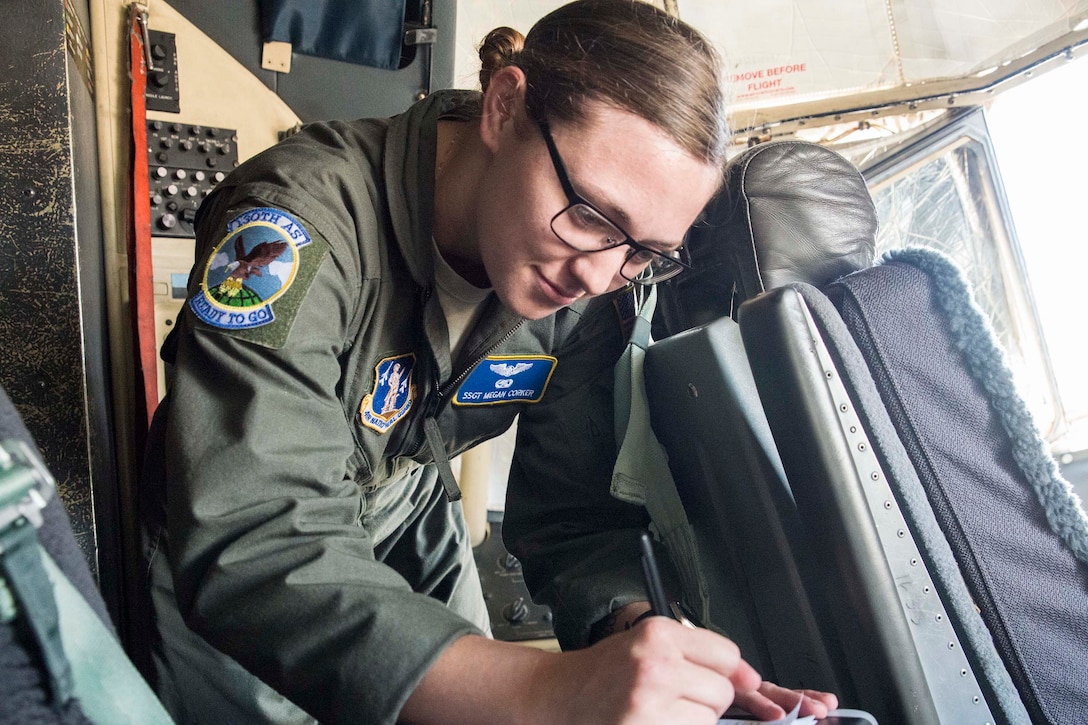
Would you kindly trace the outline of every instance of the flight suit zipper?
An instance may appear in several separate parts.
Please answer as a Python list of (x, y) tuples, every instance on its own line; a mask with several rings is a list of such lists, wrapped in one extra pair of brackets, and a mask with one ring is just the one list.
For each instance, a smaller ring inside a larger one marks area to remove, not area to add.
[(442, 388), (437, 377), (438, 364), (436, 360), (432, 368), (436, 371), (434, 382), (436, 393), (429, 401), (424, 415), (423, 428), (424, 436), (438, 469), (439, 477), (448, 500), (452, 502), (461, 499), (461, 493), (452, 469), (437, 421), (437, 414), (447, 396), (467, 377), (469, 373), (495, 350), (510, 339), (525, 322), (520, 320), (498, 340), (466, 366)]

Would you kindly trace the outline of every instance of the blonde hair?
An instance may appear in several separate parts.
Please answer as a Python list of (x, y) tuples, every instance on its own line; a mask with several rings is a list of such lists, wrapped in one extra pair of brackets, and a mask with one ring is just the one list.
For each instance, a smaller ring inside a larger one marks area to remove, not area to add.
[(510, 64), (523, 69), (527, 80), (526, 105), (529, 115), (538, 120), (578, 122), (584, 118), (584, 101), (597, 100), (627, 110), (657, 125), (694, 157), (715, 165), (724, 163), (728, 139), (719, 57), (710, 42), (691, 26), (641, 0), (576, 0), (546, 15), (524, 36), (508, 26), (493, 29), (479, 46), (481, 86), (486, 92), (492, 73)]

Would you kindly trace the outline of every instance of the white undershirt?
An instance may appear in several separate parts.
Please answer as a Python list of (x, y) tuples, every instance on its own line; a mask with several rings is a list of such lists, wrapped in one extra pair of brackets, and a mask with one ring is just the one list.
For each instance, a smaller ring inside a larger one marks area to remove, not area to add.
[(436, 288), (439, 301), (447, 322), (451, 359), (456, 359), (464, 334), (474, 323), (492, 289), (476, 287), (461, 276), (447, 263), (433, 239), (432, 244), (434, 251)]

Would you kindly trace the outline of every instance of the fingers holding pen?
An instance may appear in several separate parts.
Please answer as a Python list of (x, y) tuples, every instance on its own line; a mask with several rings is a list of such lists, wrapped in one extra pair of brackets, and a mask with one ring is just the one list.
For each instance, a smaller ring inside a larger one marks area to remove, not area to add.
[(635, 692), (643, 691), (651, 696), (671, 697), (679, 708), (691, 703), (705, 709), (712, 723), (732, 702), (737, 692), (754, 692), (762, 682), (757, 672), (740, 657), (739, 649), (733, 642), (709, 630), (684, 627), (674, 620), (661, 617), (651, 617), (641, 622), (629, 633), (632, 637), (631, 654), (636, 667)]
[(729, 679), (737, 691), (753, 691), (760, 687), (762, 680), (758, 672), (741, 657), (739, 647), (731, 640), (706, 629), (692, 629), (680, 626), (689, 640), (685, 651), (688, 659), (698, 665), (720, 672), (728, 672)]
[(651, 617), (644, 620), (635, 628), (645, 630), (648, 636), (654, 638), (654, 646), (657, 646), (657, 640), (667, 638), (671, 645), (680, 648), (685, 660), (698, 667), (719, 673), (726, 677), (738, 691), (754, 691), (761, 686), (761, 676), (741, 656), (738, 646), (732, 641), (708, 629), (686, 627), (671, 619), (660, 617)]

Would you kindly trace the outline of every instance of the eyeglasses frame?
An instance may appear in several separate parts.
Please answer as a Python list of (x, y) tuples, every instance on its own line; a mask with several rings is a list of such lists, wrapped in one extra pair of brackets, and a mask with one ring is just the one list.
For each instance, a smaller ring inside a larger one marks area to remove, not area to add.
[[(569, 247), (583, 253), (593, 253), (605, 251), (624, 245), (631, 247), (631, 251), (625, 257), (620, 273), (627, 280), (634, 283), (648, 286), (673, 278), (686, 270), (692, 269), (692, 264), (641, 244), (634, 240), (629, 233), (576, 191), (570, 179), (546, 120), (534, 119), (542, 134), (556, 175), (569, 203), (551, 218), (551, 227), (554, 234)], [(597, 214), (622, 234), (624, 238), (608, 246), (593, 250), (585, 250), (574, 246), (555, 231), (555, 220), (577, 205), (583, 205)], [(640, 251), (648, 252), (678, 266), (674, 270), (644, 281), (624, 275), (623, 269), (633, 256)], [(683, 254), (685, 247), (681, 246), (675, 252)]]

